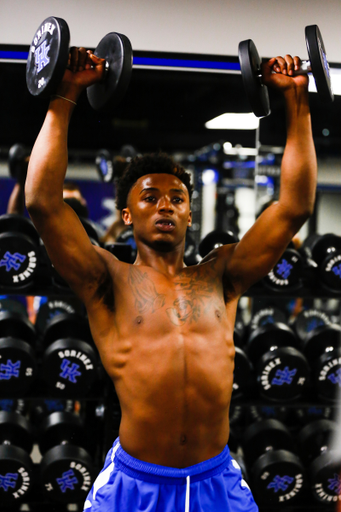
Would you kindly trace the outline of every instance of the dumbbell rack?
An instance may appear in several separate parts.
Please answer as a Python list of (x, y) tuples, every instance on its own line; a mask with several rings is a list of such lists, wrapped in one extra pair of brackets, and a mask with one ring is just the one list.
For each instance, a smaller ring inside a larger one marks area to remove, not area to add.
[[(88, 425), (93, 424), (94, 440), (97, 436), (96, 465), (95, 471), (99, 472), (103, 464), (104, 458), (113, 441), (117, 437), (120, 421), (120, 409), (117, 397), (109, 379), (105, 379), (88, 397), (80, 399), (81, 406), (87, 419)], [(231, 409), (248, 410), (266, 405), (278, 409), (285, 407), (291, 411), (296, 409), (305, 410), (312, 407), (337, 409), (337, 404), (327, 404), (313, 398), (287, 403), (266, 403), (256, 396), (250, 397), (244, 398), (232, 399)], [(286, 299), (301, 298), (332, 298), (341, 299), (341, 296), (326, 290), (317, 289), (313, 290), (302, 288), (297, 293), (277, 293), (266, 290), (261, 285), (257, 284), (248, 291), (246, 295), (252, 299), (281, 297)], [(73, 296), (73, 292), (68, 288), (41, 284), (30, 287), (21, 294), (26, 295), (55, 297), (68, 296)], [(33, 488), (29, 503), (34, 504), (35, 512), (45, 511), (48, 506), (50, 511), (63, 512), (68, 509), (63, 505), (51, 502), (41, 497), (38, 488)], [(308, 510), (312, 512), (324, 510), (330, 510), (330, 508), (313, 501), (308, 492), (296, 505), (290, 505), (290, 511)], [(24, 397), (24, 401), (31, 407), (44, 396), (38, 385), (33, 386), (29, 395)], [(8, 287), (0, 287), (0, 294), (4, 295), (19, 294)], [(238, 430), (242, 431), (247, 425), (245, 417), (238, 426)], [(274, 510), (274, 506), (261, 506), (260, 512)], [(77, 512), (82, 510), (81, 504), (73, 504), (71, 509)], [(40, 464), (36, 463), (35, 470), (38, 474)]]

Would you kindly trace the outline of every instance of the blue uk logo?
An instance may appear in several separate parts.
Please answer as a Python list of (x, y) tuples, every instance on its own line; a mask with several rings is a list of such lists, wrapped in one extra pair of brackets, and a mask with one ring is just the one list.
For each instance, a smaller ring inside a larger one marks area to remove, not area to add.
[(332, 268), (332, 272), (337, 276), (340, 278), (341, 278), (341, 264), (337, 265), (339, 266), (335, 266)]
[(274, 378), (273, 378), (271, 383), (274, 385), (278, 385), (280, 386), (284, 384), (291, 384), (293, 380), (293, 378), (297, 372), (297, 369), (289, 370), (289, 367), (285, 367), (283, 371), (279, 369), (277, 370)]
[(50, 45), (46, 45), (48, 44), (45, 40), (40, 46), (36, 48), (35, 53), (35, 62), (37, 69), (37, 73), (39, 73), (43, 68), (49, 64), (50, 60), (50, 59), (47, 55), (50, 49)]
[(16, 363), (12, 363), (12, 361), (8, 360), (6, 364), (0, 364), (0, 376), (0, 380), (10, 380), (12, 377), (17, 378), (19, 377), (19, 372), (21, 364), (21, 361), (17, 361)]
[(77, 383), (76, 377), (81, 376), (81, 372), (78, 372), (79, 365), (72, 363), (67, 359), (63, 359), (61, 366), (62, 372), (60, 373), (60, 377), (67, 379), (71, 382), (73, 383)]
[(286, 279), (290, 276), (293, 266), (289, 264), (287, 260), (283, 259), (277, 266), (277, 271), (278, 275), (279, 275), (285, 279)]
[(62, 493), (65, 493), (67, 489), (74, 490), (74, 485), (78, 483), (78, 481), (72, 469), (70, 469), (70, 470), (63, 473), (61, 478), (57, 478), (56, 480), (58, 484), (60, 487)]
[[(6, 268), (6, 272), (9, 272), (12, 268), (16, 271), (20, 269), (22, 263), (26, 260), (26, 256), (19, 253), (16, 253), (12, 254), (8, 251), (4, 254), (4, 258), (0, 261), (0, 267), (5, 266)], [(17, 262), (19, 261), (20, 263)]]
[(0, 475), (0, 488), (3, 488), (6, 493), (9, 489), (10, 488), (15, 488), (17, 479), (18, 479), (18, 474), (16, 473), (8, 473), (4, 476)]
[(267, 487), (269, 489), (273, 489), (275, 493), (279, 492), (280, 490), (285, 491), (287, 490), (289, 485), (294, 481), (294, 478), (289, 476), (285, 476), (281, 477), (278, 475), (276, 476), (275, 476), (273, 480)]
[(328, 489), (335, 492), (336, 495), (341, 495), (341, 480), (338, 474), (334, 474), (334, 478), (328, 479), (329, 486), (328, 484)]
[(328, 379), (333, 383), (331, 384), (338, 385), (340, 388), (341, 386), (341, 368), (339, 368), (336, 372), (328, 376)]

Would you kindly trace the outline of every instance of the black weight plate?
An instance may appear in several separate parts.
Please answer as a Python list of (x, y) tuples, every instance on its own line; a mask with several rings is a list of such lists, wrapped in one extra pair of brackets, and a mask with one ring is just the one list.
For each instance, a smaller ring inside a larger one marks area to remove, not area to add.
[(307, 335), (303, 342), (303, 346), (304, 352), (309, 361), (313, 361), (323, 354), (326, 349), (330, 349), (330, 347), (336, 348), (340, 346), (341, 334), (341, 327), (335, 324), (330, 325), (318, 327), (309, 333)]
[(35, 341), (36, 337), (36, 333), (35, 329), (33, 325), (26, 316), (22, 316), (20, 313), (7, 311), (0, 311), (0, 338), (8, 337), (12, 337), (20, 339), (26, 341), (31, 344)]
[(70, 35), (68, 25), (64, 19), (53, 17), (47, 17), (39, 26), (34, 35), (29, 51), (26, 69), (26, 82), (29, 92), (34, 96), (48, 97), (55, 92), (57, 87), (62, 79), (68, 63)]
[(266, 352), (260, 359), (257, 365), (257, 382), (260, 393), (266, 399), (277, 401), (288, 401), (297, 399), (302, 395), (308, 384), (310, 372), (308, 363), (305, 357), (296, 348), (290, 347), (280, 347), (280, 348)]
[(243, 350), (239, 347), (235, 347), (235, 363), (234, 372), (233, 389), (232, 398), (236, 398), (242, 396), (245, 391), (249, 386), (252, 374), (252, 369), (251, 364), (247, 356)]
[(319, 29), (317, 25), (310, 25), (305, 28), (305, 32), (306, 44), (313, 76), (315, 80), (318, 93), (322, 101), (329, 103), (334, 102), (334, 95), (332, 90), (330, 72), (329, 64), (327, 59), (326, 52), (322, 37)]
[(253, 41), (250, 39), (239, 43), (238, 52), (241, 71), (244, 87), (246, 94), (252, 110), (257, 117), (267, 117), (271, 112), (268, 91), (267, 87), (262, 84), (261, 77), (261, 63), (262, 63), (255, 45)]
[(289, 415), (288, 408), (283, 406), (266, 404), (267, 405), (251, 406), (248, 409), (250, 419), (249, 423), (256, 421), (260, 421), (268, 419), (275, 419), (282, 422), (286, 421)]
[(319, 419), (331, 419), (333, 416), (333, 408), (322, 405), (313, 405), (296, 409), (295, 407), (294, 412), (295, 416), (298, 420), (300, 425), (305, 425)]
[(81, 303), (76, 299), (59, 298), (54, 299), (50, 298), (44, 303), (39, 307), (35, 324), (36, 329), (40, 332), (43, 332), (46, 328), (47, 324), (54, 318), (60, 315), (65, 314), (77, 314), (82, 315), (83, 309)]
[(25, 451), (18, 447), (5, 445), (0, 447), (0, 474), (2, 479), (0, 489), (0, 503), (11, 503), (13, 504), (26, 498), (32, 484), (32, 475), (33, 467), (32, 462), (29, 456)]
[(318, 270), (319, 275), (322, 285), (332, 291), (339, 293), (341, 290), (341, 255), (339, 251), (337, 252), (332, 252), (327, 256), (324, 259), (320, 264)]
[(27, 317), (28, 315), (26, 307), (23, 303), (18, 300), (7, 298), (1, 298), (0, 301), (0, 312), (2, 311), (6, 311), (18, 313), (22, 316), (26, 316)]
[(305, 480), (304, 469), (298, 457), (289, 451), (283, 450), (270, 452), (263, 455), (258, 459), (252, 469), (252, 487), (259, 502), (269, 505), (275, 505), (283, 503), (290, 504), (294, 502), (301, 494), (305, 486)]
[(70, 338), (80, 339), (92, 343), (92, 338), (88, 322), (83, 317), (78, 314), (61, 313), (61, 314), (52, 318), (47, 324), (43, 337), (45, 346), (59, 339)]
[(256, 312), (253, 316), (250, 323), (250, 330), (254, 330), (258, 328), (269, 324), (280, 323), (286, 323), (287, 319), (285, 313), (279, 309), (274, 307), (266, 307)]
[(337, 462), (337, 455), (327, 451), (319, 456), (312, 464), (310, 468), (310, 485), (314, 498), (318, 501), (326, 505), (335, 504), (341, 500), (341, 481), (340, 477), (341, 471), (341, 466), (340, 462)]
[(341, 237), (330, 233), (323, 235), (312, 235), (304, 242), (304, 246), (310, 248), (312, 254), (312, 258), (319, 264), (322, 262), (324, 257), (330, 253), (341, 252)]
[(213, 250), (222, 246), (236, 243), (240, 240), (230, 231), (226, 231), (214, 230), (206, 235), (200, 242), (198, 248), (200, 256), (204, 257), (208, 254)]
[(325, 419), (314, 421), (302, 428), (297, 437), (297, 444), (300, 455), (305, 462), (309, 463), (321, 454), (321, 449), (323, 449), (330, 446), (333, 434), (337, 432), (338, 428), (336, 422)]
[(82, 341), (68, 338), (52, 343), (46, 350), (43, 356), (43, 362), (41, 374), (42, 379), (51, 386), (54, 391), (69, 397), (82, 397), (86, 395), (97, 377), (97, 357), (95, 352), (90, 345)]
[(242, 443), (244, 451), (245, 458), (252, 463), (267, 451), (270, 450), (278, 450), (282, 449), (287, 450), (291, 450), (293, 442), (290, 433), (284, 424), (275, 419), (267, 419), (248, 426), (244, 432)]
[(28, 343), (14, 338), (0, 338), (0, 397), (18, 397), (26, 395), (35, 379), (37, 374), (37, 365), (34, 351)]
[(341, 385), (341, 349), (339, 348), (334, 350), (325, 352), (318, 360), (314, 367), (314, 384), (317, 392), (320, 397), (327, 401), (339, 401), (339, 397)]
[(86, 447), (86, 438), (83, 424), (79, 416), (70, 412), (53, 412), (43, 419), (39, 431), (39, 440), (38, 438), (40, 452), (43, 454), (53, 447), (65, 441), (67, 443), (78, 446)]
[(89, 454), (82, 448), (76, 446), (66, 445), (61, 446), (56, 446), (48, 451), (44, 456), (40, 465), (40, 479), (42, 487), (51, 500), (66, 503), (75, 503), (84, 502), (86, 497), (90, 490), (94, 479), (93, 470), (93, 462)]
[(278, 347), (285, 346), (291, 346), (298, 347), (298, 341), (294, 333), (290, 327), (283, 323), (277, 322), (279, 323), (269, 324), (259, 327), (252, 332), (249, 338), (247, 346), (247, 353), (252, 362), (256, 361), (259, 357), (269, 350), (274, 346)]
[(0, 216), (0, 233), (8, 232), (19, 232), (23, 233), (31, 238), (36, 245), (39, 245), (40, 237), (31, 220), (18, 214), (5, 214)]
[(122, 243), (130, 245), (131, 249), (131, 262), (132, 264), (135, 260), (137, 255), (137, 249), (136, 242), (134, 236), (133, 230), (131, 227), (127, 227), (129, 228), (124, 229), (117, 238), (117, 243)]
[(302, 273), (302, 269), (303, 263), (301, 255), (295, 249), (287, 249), (278, 262), (265, 278), (262, 279), (262, 283), (268, 288), (277, 291), (284, 291), (296, 289), (300, 286), (300, 280)]
[(32, 449), (32, 429), (29, 422), (25, 417), (13, 412), (0, 411), (0, 445), (6, 441), (10, 444), (19, 447), (29, 454)]
[(110, 114), (123, 98), (128, 87), (131, 78), (133, 54), (131, 44), (128, 38), (124, 35), (113, 32), (106, 35), (100, 42), (95, 50), (95, 55), (106, 60), (109, 65), (109, 68), (105, 75), (103, 80), (87, 88), (87, 95), (91, 107), (100, 112), (106, 112)]
[(302, 310), (297, 316), (293, 325), (296, 333), (301, 340), (304, 340), (307, 334), (311, 332), (318, 327), (332, 324), (328, 315), (322, 311), (317, 309), (308, 309), (306, 310)]
[(21, 233), (13, 232), (8, 232), (0, 234), (0, 286), (9, 287), (14, 290), (23, 289), (31, 285), (35, 277), (38, 266), (37, 247), (29, 237)]

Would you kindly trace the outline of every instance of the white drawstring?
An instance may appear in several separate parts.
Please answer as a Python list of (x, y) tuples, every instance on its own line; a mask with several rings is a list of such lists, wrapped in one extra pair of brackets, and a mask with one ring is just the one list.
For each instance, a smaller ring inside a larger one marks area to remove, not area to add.
[(185, 508), (185, 512), (189, 512), (190, 500), (190, 476), (187, 476), (186, 479), (186, 493)]

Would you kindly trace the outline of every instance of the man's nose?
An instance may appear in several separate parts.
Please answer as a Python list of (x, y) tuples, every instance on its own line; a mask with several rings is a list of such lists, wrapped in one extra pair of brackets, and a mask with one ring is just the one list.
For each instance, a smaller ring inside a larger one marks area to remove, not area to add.
[(161, 211), (173, 212), (173, 206), (169, 198), (163, 196), (163, 197), (160, 198), (158, 205), (158, 210)]

